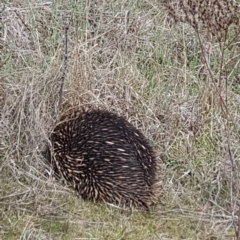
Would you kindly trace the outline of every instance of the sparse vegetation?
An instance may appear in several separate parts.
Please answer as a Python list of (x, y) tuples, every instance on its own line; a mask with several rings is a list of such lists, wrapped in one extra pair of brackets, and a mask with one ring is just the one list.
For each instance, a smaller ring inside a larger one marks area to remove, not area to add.
[[(240, 108), (239, 58), (240, 54), (239, 35), (239, 1), (216, 0), (202, 1), (188, 0), (150, 1), (144, 0), (122, 1), (78, 1), (74, 0), (64, 1), (57, 0), (47, 1), (20, 0), (16, 1), (1, 1), (0, 7), (0, 170), (0, 239), (167, 239), (240, 239), (239, 222), (239, 194), (240, 124), (239, 120)], [(150, 139), (158, 154), (158, 177), (162, 187), (162, 193), (158, 204), (148, 214), (137, 211), (130, 213), (106, 204), (89, 202), (79, 199), (71, 189), (49, 177), (50, 169), (45, 164), (43, 153), (50, 133), (59, 119), (60, 111), (59, 102), (62, 103), (61, 112), (65, 113), (75, 108), (88, 108), (93, 106), (112, 111), (124, 116)], [(65, 50), (65, 28), (68, 27), (68, 66), (66, 71), (64, 62)], [(63, 74), (65, 74), (62, 94), (60, 88)]]

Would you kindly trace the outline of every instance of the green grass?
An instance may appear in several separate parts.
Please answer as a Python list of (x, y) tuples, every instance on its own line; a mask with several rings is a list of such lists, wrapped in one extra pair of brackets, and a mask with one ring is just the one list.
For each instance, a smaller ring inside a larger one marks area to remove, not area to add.
[[(239, 158), (240, 154), (239, 133), (240, 96), (239, 91), (239, 44), (234, 40), (234, 33), (232, 29), (228, 37), (231, 44), (225, 49), (222, 88), (219, 88), (220, 50), (217, 38), (210, 41), (203, 31), (201, 37), (203, 44), (210, 44), (212, 50), (208, 54), (211, 70), (217, 79), (212, 79), (203, 63), (200, 46), (194, 30), (186, 24), (173, 24), (159, 1), (88, 1), (88, 6), (75, 0), (38, 2), (31, 0), (4, 2), (6, 6), (1, 14), (0, 41), (0, 191), (0, 239), (120, 239), (124, 240), (167, 239), (234, 239), (235, 233), (233, 219), (237, 222), (239, 200)], [(150, 139), (158, 156), (158, 176), (162, 189), (158, 204), (147, 213), (135, 210), (127, 211), (102, 203), (89, 202), (77, 197), (73, 191), (48, 175), (49, 168), (45, 164), (42, 154), (49, 135), (58, 120), (59, 77), (61, 76), (64, 53), (64, 27), (69, 22), (68, 41), (68, 68), (65, 79), (63, 97), (63, 113), (73, 108), (94, 106), (116, 112), (126, 117)], [(223, 113), (223, 106), (219, 100), (219, 91), (224, 101), (227, 95), (227, 108), (230, 118)]]

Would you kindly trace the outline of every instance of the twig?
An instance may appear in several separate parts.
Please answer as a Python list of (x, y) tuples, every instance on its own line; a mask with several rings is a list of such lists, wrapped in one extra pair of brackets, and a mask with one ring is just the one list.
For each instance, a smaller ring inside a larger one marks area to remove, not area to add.
[(63, 66), (62, 75), (59, 80), (60, 82), (59, 94), (58, 109), (59, 113), (61, 111), (62, 99), (63, 92), (64, 82), (66, 75), (67, 70), (68, 52), (68, 32), (69, 26), (67, 26), (69, 25), (65, 26), (65, 36), (64, 47), (65, 45), (64, 52), (64, 59)]
[(63, 57), (64, 55), (62, 70), (62, 74), (59, 78), (58, 80), (59, 84), (58, 100), (57, 113), (57, 118), (59, 118), (60, 113), (62, 109), (62, 105), (63, 93), (64, 83), (67, 71), (68, 63), (68, 37), (69, 23), (68, 18), (66, 13), (64, 11), (62, 18), (64, 29), (63, 47)]

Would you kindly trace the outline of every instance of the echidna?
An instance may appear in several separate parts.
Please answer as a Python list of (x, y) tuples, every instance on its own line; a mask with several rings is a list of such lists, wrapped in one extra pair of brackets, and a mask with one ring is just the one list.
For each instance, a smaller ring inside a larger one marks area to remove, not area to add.
[(154, 151), (142, 133), (126, 120), (122, 117), (110, 112), (99, 110), (93, 110), (81, 113), (76, 117), (65, 120), (57, 125), (52, 133), (51, 138), (53, 149), (53, 164), (56, 173), (60, 173), (66, 180), (78, 193), (82, 198), (97, 201), (98, 200), (130, 207), (135, 207), (148, 208), (151, 204), (156, 203), (158, 194), (156, 179), (156, 160)]

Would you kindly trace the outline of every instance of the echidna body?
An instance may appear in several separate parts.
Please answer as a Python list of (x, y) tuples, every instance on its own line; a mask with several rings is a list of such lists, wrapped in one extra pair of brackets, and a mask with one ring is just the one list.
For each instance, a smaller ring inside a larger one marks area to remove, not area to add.
[(146, 208), (157, 200), (156, 175), (156, 161), (154, 151), (142, 133), (122, 117), (110, 112), (97, 110), (82, 113), (74, 118), (66, 120), (57, 125), (51, 137), (53, 147), (55, 171), (61, 174), (83, 199), (87, 199), (95, 201), (99, 200), (122, 205)]

